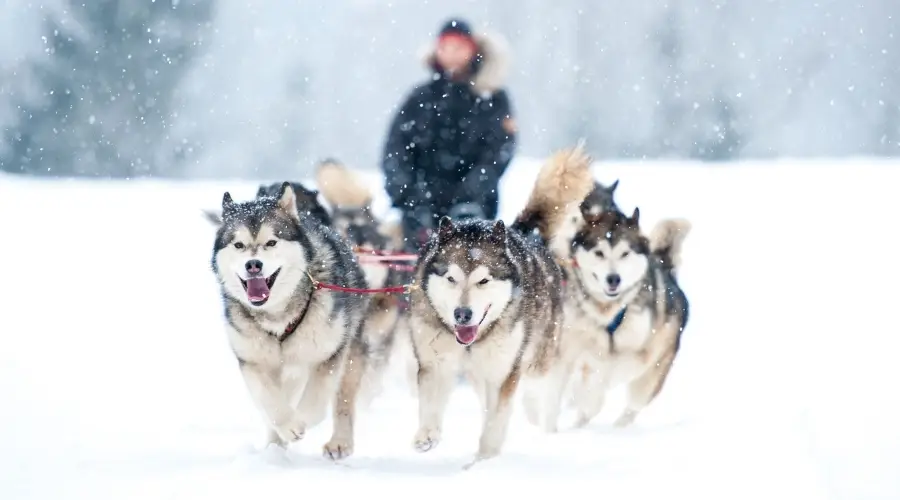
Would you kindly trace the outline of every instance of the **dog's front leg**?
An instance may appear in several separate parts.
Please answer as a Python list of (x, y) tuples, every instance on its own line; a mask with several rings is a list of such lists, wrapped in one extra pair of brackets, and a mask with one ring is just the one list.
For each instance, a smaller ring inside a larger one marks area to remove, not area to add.
[(241, 372), (252, 399), (264, 415), (270, 429), (269, 439), (270, 443), (282, 445), (301, 439), (306, 431), (305, 426), (296, 419), (296, 415), (289, 403), (288, 398), (282, 389), (279, 371), (264, 368), (255, 364), (244, 362), (240, 366)]
[(442, 358), (436, 358), (426, 363), (420, 362), (418, 373), (419, 421), (419, 428), (414, 439), (414, 446), (416, 450), (423, 452), (431, 450), (440, 442), (444, 414), (455, 383), (457, 364), (448, 359)]
[(298, 406), (297, 411), (298, 419), (310, 428), (320, 423), (327, 415), (328, 406), (335, 394), (343, 372), (345, 361), (349, 348), (344, 346), (330, 358), (315, 366), (309, 378)]
[(346, 458), (352, 454), (354, 442), (354, 427), (357, 401), (361, 383), (369, 362), (361, 339), (355, 339), (352, 343), (345, 365), (335, 401), (333, 421), (333, 433), (331, 439), (324, 447), (323, 452), (326, 457), (336, 460)]
[(539, 385), (545, 388), (543, 407), (544, 416), (542, 426), (543, 430), (550, 433), (555, 433), (558, 429), (558, 422), (562, 407), (562, 403), (564, 392), (574, 367), (574, 361), (569, 359), (560, 359), (557, 364), (552, 367)]
[(505, 441), (513, 406), (512, 402), (520, 379), (520, 370), (517, 366), (499, 386), (491, 382), (486, 382), (486, 412), (477, 456), (475, 462), (494, 457), (499, 454)]

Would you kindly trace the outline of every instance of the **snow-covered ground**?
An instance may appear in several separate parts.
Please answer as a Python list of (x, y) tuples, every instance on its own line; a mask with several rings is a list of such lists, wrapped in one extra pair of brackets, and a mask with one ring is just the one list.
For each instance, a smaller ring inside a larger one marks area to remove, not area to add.
[[(724, 166), (677, 163), (597, 165), (599, 180), (621, 179), (617, 200), (627, 210), (638, 204), (647, 225), (667, 215), (690, 217), (695, 228), (686, 241), (682, 281), (692, 303), (692, 314), (677, 363), (661, 396), (629, 430), (613, 430), (609, 424), (619, 408), (612, 403), (593, 427), (546, 436), (528, 426), (518, 409), (503, 456), (464, 472), (460, 469), (475, 450), (481, 421), (475, 399), (463, 385), (451, 402), (443, 444), (425, 455), (411, 450), (417, 405), (396, 373), (386, 392), (359, 418), (356, 456), (337, 466), (319, 457), (331, 426), (321, 425), (284, 455), (262, 449), (263, 427), (249, 400), (222, 331), (220, 305), (209, 265), (213, 231), (200, 216), (200, 208), (217, 207), (226, 188), (239, 198), (253, 195), (254, 183), (207, 183), (40, 181), (0, 176), (0, 261), (5, 265), (0, 302), (0, 499), (235, 499), (378, 496), (394, 498), (457, 498), (461, 495), (564, 494), (621, 500), (643, 498), (814, 499), (884, 499), (900, 497), (900, 373), (897, 313), (896, 214), (900, 213), (900, 164), (862, 161), (752, 163)], [(508, 221), (523, 202), (537, 169), (536, 162), (518, 161), (504, 179), (503, 215)]]

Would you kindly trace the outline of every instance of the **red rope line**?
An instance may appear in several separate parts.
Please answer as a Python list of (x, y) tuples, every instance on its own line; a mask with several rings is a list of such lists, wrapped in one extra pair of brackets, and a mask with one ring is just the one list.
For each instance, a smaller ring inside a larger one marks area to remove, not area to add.
[(362, 288), (344, 287), (332, 284), (324, 283), (320, 282), (312, 277), (308, 270), (307, 275), (311, 281), (316, 290), (324, 289), (328, 290), (359, 294), (397, 293), (410, 293), (412, 289), (416, 288), (416, 285), (410, 284), (402, 285), (398, 286), (372, 289)]
[(417, 256), (410, 254), (380, 255), (364, 254), (357, 253), (359, 262), (395, 262), (399, 261), (414, 262), (417, 260)]
[(359, 294), (395, 293), (408, 293), (409, 285), (372, 289), (368, 289), (347, 287), (343, 287), (327, 283), (315, 282), (316, 289), (324, 289)]
[(357, 247), (352, 250), (361, 257), (359, 258), (374, 262), (375, 261), (416, 261), (418, 257), (416, 254), (381, 250), (367, 249), (362, 249)]
[(388, 263), (384, 265), (390, 269), (406, 272), (414, 272), (417, 267), (413, 265), (395, 264)]

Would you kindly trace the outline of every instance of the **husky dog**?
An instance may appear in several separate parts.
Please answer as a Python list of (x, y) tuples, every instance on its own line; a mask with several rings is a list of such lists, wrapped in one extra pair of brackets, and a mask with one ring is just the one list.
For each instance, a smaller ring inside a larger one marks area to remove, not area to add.
[[(302, 183), (296, 182), (290, 182), (291, 186), (294, 190), (297, 202), (297, 206), (299, 214), (305, 214), (318, 220), (320, 224), (327, 226), (332, 225), (332, 220), (326, 209), (318, 201), (319, 191), (305, 187)], [(281, 194), (283, 183), (276, 182), (268, 185), (260, 185), (255, 196), (259, 198), (266, 196), (271, 197), (277, 197)]]
[(324, 454), (332, 458), (342, 458), (352, 452), (354, 410), (359, 370), (365, 367), (367, 359), (364, 347), (356, 340), (369, 300), (366, 296), (318, 290), (317, 283), (329, 283), (345, 287), (360, 288), (366, 286), (363, 274), (346, 243), (330, 228), (315, 218), (298, 213), (295, 191), (289, 182), (284, 182), (279, 197), (262, 196), (247, 202), (235, 202), (227, 191), (222, 202), (222, 223), (217, 232), (211, 265), (221, 286), (228, 338), (251, 396), (261, 411), (269, 428), (269, 442), (284, 446), (303, 437), (306, 431), (324, 420), (330, 402), (334, 399), (334, 427), (331, 440), (324, 446)]
[[(520, 381), (531, 383), (542, 378), (558, 355), (559, 328), (562, 318), (561, 272), (546, 246), (533, 243), (517, 232), (506, 228), (502, 221), (490, 222), (472, 219), (454, 223), (449, 217), (442, 217), (437, 229), (420, 253), (415, 276), (417, 287), (412, 289), (410, 319), (411, 336), (418, 367), (419, 426), (414, 438), (414, 448), (423, 452), (434, 448), (441, 439), (444, 413), (459, 369), (464, 369), (478, 394), (484, 411), (484, 423), (476, 458), (467, 466), (499, 454), (504, 443), (515, 394)], [(590, 179), (586, 158), (579, 148), (554, 155), (543, 173), (544, 182), (557, 188), (555, 192), (531, 204), (531, 209), (545, 220), (557, 220), (564, 215), (563, 208), (585, 196), (588, 190), (568, 190), (567, 185), (585, 185), (570, 179), (580, 177)]]
[(592, 189), (586, 198), (578, 206), (571, 206), (567, 212), (568, 216), (564, 218), (558, 229), (555, 230), (555, 234), (550, 244), (555, 254), (565, 254), (577, 231), (584, 226), (585, 222), (584, 214), (597, 215), (605, 211), (620, 210), (614, 199), (615, 190), (620, 182), (617, 180), (607, 187), (599, 182), (595, 181)]
[(601, 183), (595, 181), (593, 189), (583, 201), (580, 205), (580, 211), (578, 215), (580, 216), (581, 212), (585, 212), (596, 215), (604, 211), (620, 210), (616, 203), (614, 197), (619, 181), (615, 180), (610, 186), (605, 186)]
[[(626, 409), (614, 424), (619, 427), (630, 425), (636, 417), (660, 392), (679, 349), (681, 336), (688, 319), (688, 299), (676, 280), (676, 268), (684, 239), (691, 227), (688, 221), (680, 219), (660, 221), (650, 240), (641, 233), (638, 208), (628, 217), (616, 209), (593, 214), (583, 205), (584, 224), (570, 241), (568, 255), (562, 255), (568, 278), (560, 356), (551, 384), (543, 418), (554, 421), (558, 418), (562, 389), (573, 372), (579, 368), (583, 378), (575, 384), (574, 401), (578, 417), (577, 426), (586, 425), (602, 408), (605, 396), (610, 389), (626, 384), (628, 395)], [(533, 424), (541, 424), (536, 404), (526, 404), (526, 411)]]
[[(298, 182), (290, 182), (295, 194), (298, 213), (307, 215), (315, 218), (323, 225), (329, 226), (333, 223), (328, 213), (318, 200), (319, 191), (306, 188), (304, 185)], [(256, 198), (269, 197), (279, 197), (281, 193), (283, 183), (271, 183), (273, 184), (259, 186), (256, 194)], [(212, 223), (217, 226), (222, 225), (221, 214), (211, 210), (204, 210), (203, 212), (206, 218)]]
[[(402, 246), (402, 235), (399, 231), (399, 225), (379, 222), (371, 210), (372, 193), (358, 177), (337, 160), (329, 159), (319, 163), (316, 174), (317, 185), (325, 200), (332, 208), (332, 225), (349, 244), (363, 254), (368, 251), (399, 251)], [(366, 321), (359, 337), (369, 355), (368, 370), (363, 376), (360, 401), (367, 403), (379, 392), (384, 374), (395, 348), (396, 333), (401, 320), (401, 305), (404, 297), (389, 293), (379, 293), (373, 295), (365, 315)], [(392, 269), (388, 263), (362, 262), (361, 267), (370, 288), (394, 287), (408, 282), (409, 273)]]

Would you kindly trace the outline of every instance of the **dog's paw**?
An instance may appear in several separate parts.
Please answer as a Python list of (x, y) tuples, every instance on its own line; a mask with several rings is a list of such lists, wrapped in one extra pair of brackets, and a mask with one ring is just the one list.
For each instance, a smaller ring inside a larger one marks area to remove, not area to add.
[(441, 434), (439, 430), (435, 429), (421, 428), (416, 434), (414, 440), (414, 448), (419, 452), (426, 452), (436, 447), (439, 443), (441, 438)]
[(476, 455), (471, 461), (467, 463), (463, 466), (463, 470), (469, 470), (475, 465), (486, 460), (488, 460), (498, 456), (500, 454), (500, 450), (495, 447), (482, 447)]
[(591, 422), (591, 418), (583, 414), (579, 414), (577, 417), (575, 422), (573, 426), (576, 429), (584, 428)]
[(353, 452), (353, 443), (348, 439), (333, 438), (323, 446), (323, 456), (332, 460), (341, 460), (350, 456)]
[(306, 431), (306, 424), (302, 422), (291, 422), (283, 425), (276, 426), (274, 430), (283, 443), (288, 444), (303, 439)]
[(630, 426), (635, 420), (637, 413), (630, 410), (626, 410), (623, 414), (614, 421), (613, 426), (617, 428), (624, 428)]
[(558, 426), (556, 421), (552, 421), (552, 422), (548, 420), (542, 424), (541, 428), (545, 433), (554, 434), (558, 432)]

